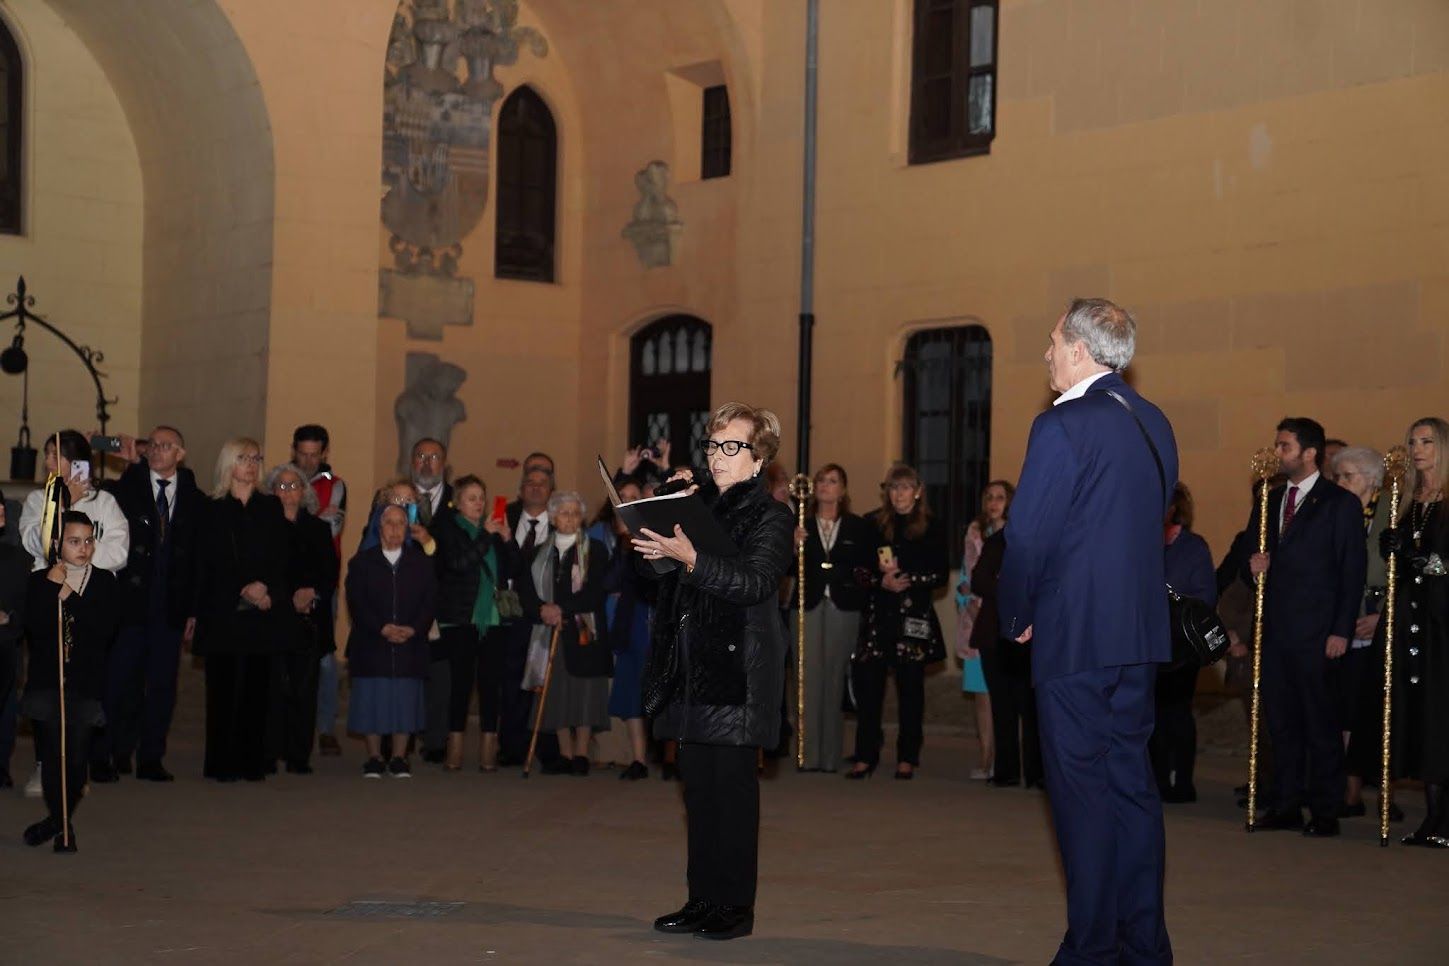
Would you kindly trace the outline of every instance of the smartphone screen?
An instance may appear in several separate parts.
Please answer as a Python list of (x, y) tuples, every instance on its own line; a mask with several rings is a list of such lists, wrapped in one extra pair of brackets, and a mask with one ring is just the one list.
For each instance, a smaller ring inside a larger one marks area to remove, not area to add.
[(406, 505), (407, 518), (409, 526), (417, 524), (418, 520), (418, 508), (416, 504), (410, 503)]
[(91, 469), (89, 461), (81, 460), (75, 460), (70, 462), (69, 482), (87, 482), (91, 477)]
[(506, 522), (506, 516), (508, 499), (504, 496), (496, 496), (493, 502), (491, 518), (501, 522)]
[(888, 546), (881, 546), (877, 551), (879, 560), (881, 564), (888, 566), (894, 561), (894, 556), (892, 547)]

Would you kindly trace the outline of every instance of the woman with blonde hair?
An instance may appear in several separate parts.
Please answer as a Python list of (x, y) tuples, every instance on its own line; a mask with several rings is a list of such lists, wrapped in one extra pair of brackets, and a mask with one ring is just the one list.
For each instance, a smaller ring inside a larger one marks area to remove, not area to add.
[[(1428, 814), (1417, 829), (1400, 840), (1407, 845), (1449, 850), (1449, 702), (1444, 699), (1449, 693), (1449, 511), (1444, 503), (1449, 495), (1449, 423), (1437, 417), (1426, 417), (1411, 424), (1406, 440), (1411, 465), (1407, 483), (1408, 498), (1394, 527), (1384, 532), (1381, 544), (1384, 557), (1396, 556), (1398, 570), (1394, 664), (1392, 751), (1395, 776), (1423, 781)], [(1382, 648), (1386, 623), (1378, 623), (1377, 644)]]
[(291, 639), (295, 615), (288, 572), (290, 537), (280, 502), (257, 488), (262, 460), (260, 443), (247, 437), (228, 439), (217, 458), (213, 490), (202, 506), (197, 532), (198, 602), (194, 653), (205, 658), (206, 694), (206, 743), (204, 775), (222, 782), (239, 780), (260, 781), (266, 776), (266, 721), (272, 657)]
[[(779, 448), (780, 425), (772, 411), (729, 402), (712, 413), (702, 447), (707, 469), (677, 471), (666, 486), (683, 487), (692, 483), (738, 551), (731, 556), (699, 551), (681, 527), (666, 535), (646, 529), (635, 535), (632, 546), (647, 562), (640, 572), (659, 580), (651, 649), (645, 673), (643, 711), (655, 720), (656, 738), (678, 740), (688, 832), (688, 899), (681, 908), (654, 921), (655, 930), (725, 940), (751, 933), (757, 882), (760, 797), (756, 762), (759, 749), (775, 747), (779, 739), (786, 650), (785, 630), (777, 608), (777, 587), (792, 564), (793, 514), (771, 497), (760, 476)], [(661, 575), (651, 563), (666, 560), (677, 564)]]

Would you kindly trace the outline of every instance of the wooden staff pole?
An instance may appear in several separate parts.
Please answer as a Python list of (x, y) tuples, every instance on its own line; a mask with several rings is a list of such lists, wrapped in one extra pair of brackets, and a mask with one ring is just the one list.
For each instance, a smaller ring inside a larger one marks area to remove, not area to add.
[[(1251, 706), (1251, 730), (1249, 756), (1248, 802), (1246, 824), (1247, 831), (1254, 831), (1256, 819), (1259, 738), (1260, 728), (1262, 641), (1263, 636), (1266, 575), (1259, 574), (1255, 581), (1255, 600)], [(1258, 553), (1267, 553), (1269, 480), (1278, 470), (1279, 460), (1271, 449), (1261, 449), (1252, 458), (1251, 467), (1259, 482)]]

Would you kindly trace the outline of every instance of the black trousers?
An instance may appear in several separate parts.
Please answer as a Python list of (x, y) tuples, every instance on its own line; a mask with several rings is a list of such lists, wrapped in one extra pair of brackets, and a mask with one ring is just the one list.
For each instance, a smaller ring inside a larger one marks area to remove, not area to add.
[[(88, 758), (91, 745), (93, 729), (89, 719), (68, 707), (66, 731), (66, 797), (72, 822), (88, 778)], [(44, 798), (49, 815), (58, 827), (62, 819), (60, 752), (60, 725), (58, 720), (32, 722), (40, 759)]]
[(271, 676), (267, 714), (268, 726), (267, 761), (280, 759), (291, 765), (304, 765), (308, 763), (312, 749), (316, 719), (318, 680), (320, 671), (319, 658), (315, 649), (308, 648), (275, 655), (271, 659)]
[(684, 788), (688, 836), (688, 886), (690, 898), (723, 905), (754, 906), (758, 873), (759, 785), (756, 768), (758, 748), (681, 743), (678, 754), (678, 764)]
[(115, 758), (130, 760), (134, 754), (140, 762), (161, 762), (166, 750), (166, 742), (176, 703), (178, 670), (182, 643), (182, 631), (171, 627), (163, 620), (153, 620), (147, 624), (122, 627), (107, 657), (105, 705), (106, 726), (98, 731), (92, 751), (98, 762)]
[(1335, 817), (1345, 789), (1342, 737), (1329, 688), (1329, 660), (1321, 648), (1289, 649), (1266, 642), (1263, 649), (1261, 686), (1264, 710), (1274, 750), (1274, 808), (1292, 811), (1307, 805), (1316, 818)]
[(1010, 641), (1000, 641), (995, 646), (981, 649), (982, 666), (990, 698), (995, 750), (993, 776), (996, 783), (1015, 784), (1023, 780), (1028, 784), (1041, 783), (1043, 774), (1035, 691), (1031, 683), (1029, 646)]
[(507, 641), (507, 629), (494, 627), (480, 637), (476, 628), (470, 625), (465, 627), (446, 627), (441, 630), (448, 650), (451, 672), (451, 684), (448, 721), (449, 732), (464, 732), (469, 708), (475, 687), (478, 695), (480, 732), (492, 733), (499, 732), (504, 686), (504, 654)]
[(897, 762), (918, 765), (923, 736), (924, 692), (924, 665), (918, 662), (902, 662), (891, 666), (882, 661), (856, 662), (853, 668), (857, 713), (855, 760), (872, 766), (878, 762), (883, 741), (882, 717), (887, 673), (894, 672), (898, 704), (899, 726), (896, 754)]
[(1192, 706), (1199, 670), (1196, 666), (1171, 670), (1159, 669), (1155, 695), (1156, 709), (1155, 727), (1149, 743), (1149, 752), (1159, 792), (1165, 794), (1170, 790), (1187, 791), (1192, 789), (1197, 747), (1197, 732)]
[(272, 669), (270, 654), (211, 654), (205, 658), (206, 722), (204, 777), (227, 780), (241, 779), (256, 780), (265, 777), (265, 765), (268, 697)]

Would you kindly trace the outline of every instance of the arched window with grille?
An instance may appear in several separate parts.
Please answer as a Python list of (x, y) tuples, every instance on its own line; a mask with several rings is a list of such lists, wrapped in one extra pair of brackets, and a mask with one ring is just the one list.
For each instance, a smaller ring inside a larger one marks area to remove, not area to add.
[(672, 464), (687, 464), (698, 462), (697, 446), (703, 441), (711, 407), (712, 329), (707, 322), (689, 315), (670, 315), (653, 322), (631, 338), (629, 445), (652, 444), (663, 438), (670, 442)]
[(557, 170), (557, 134), (554, 117), (542, 98), (530, 86), (521, 86), (506, 98), (500, 110), (496, 143), (497, 161), (495, 277), (552, 283), (555, 278), (555, 250)]
[(903, 458), (920, 472), (930, 507), (946, 524), (955, 548), (960, 546), (966, 527), (978, 511), (982, 491), (990, 477), (992, 343), (986, 329), (978, 324), (920, 330), (910, 337), (897, 371), (902, 375), (904, 395), (904, 433)]
[(0, 17), (0, 234), (21, 234), (23, 229), (23, 157), (24, 118), (23, 113), (24, 81), (24, 65), (18, 45), (3, 17)]

